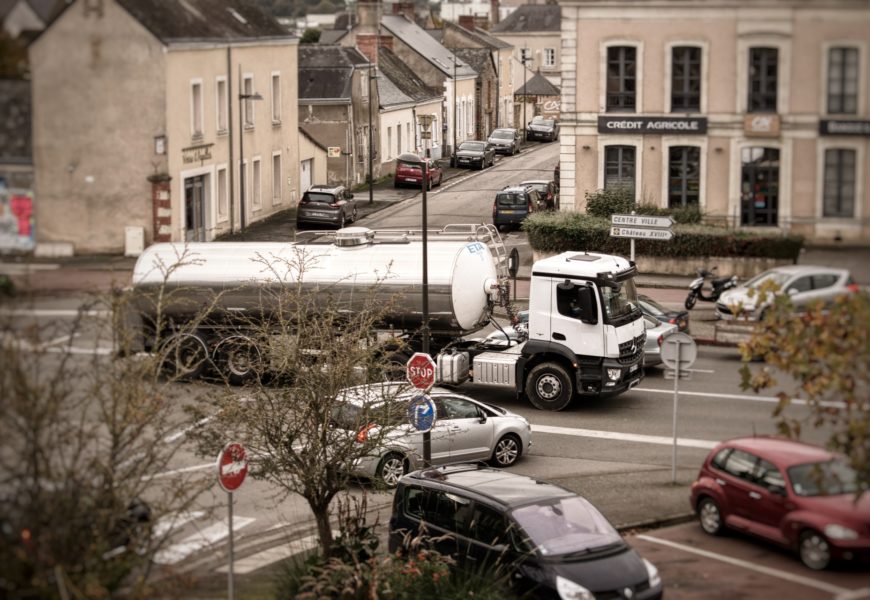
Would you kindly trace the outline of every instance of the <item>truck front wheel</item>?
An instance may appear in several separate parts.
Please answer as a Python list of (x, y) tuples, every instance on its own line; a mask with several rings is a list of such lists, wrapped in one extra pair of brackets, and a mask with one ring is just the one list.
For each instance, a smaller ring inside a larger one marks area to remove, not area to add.
[(549, 362), (537, 365), (530, 371), (526, 381), (525, 391), (532, 405), (541, 410), (560, 411), (567, 407), (573, 398), (574, 392), (572, 380), (566, 370), (558, 364)]

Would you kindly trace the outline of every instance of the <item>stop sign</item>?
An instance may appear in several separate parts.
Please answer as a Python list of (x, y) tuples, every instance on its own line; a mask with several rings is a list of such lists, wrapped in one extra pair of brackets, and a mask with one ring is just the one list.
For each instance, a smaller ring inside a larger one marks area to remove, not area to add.
[(406, 366), (407, 370), (407, 378), (413, 387), (423, 390), (427, 390), (433, 386), (435, 382), (435, 373), (436, 365), (432, 358), (427, 354), (423, 353), (415, 353), (408, 361)]
[(239, 488), (243, 482), (248, 472), (248, 464), (244, 447), (241, 444), (233, 442), (226, 445), (221, 452), (218, 458), (217, 464), (218, 470), (218, 480), (221, 487), (228, 492), (232, 492)]

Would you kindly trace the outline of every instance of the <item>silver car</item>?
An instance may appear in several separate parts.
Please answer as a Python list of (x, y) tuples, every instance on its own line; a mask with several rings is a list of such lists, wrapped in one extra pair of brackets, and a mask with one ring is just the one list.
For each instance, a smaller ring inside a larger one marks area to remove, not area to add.
[[(436, 407), (436, 421), (430, 432), (432, 465), (455, 462), (485, 460), (498, 467), (512, 466), (531, 445), (531, 430), (529, 422), (523, 417), (498, 407), (480, 402), (446, 389), (436, 387), (428, 392)], [(336, 426), (344, 429), (362, 444), (366, 435), (376, 435), (379, 424), (370, 422), (373, 414), (390, 414), (393, 421), (384, 433), (384, 438), (370, 455), (355, 461), (349, 470), (351, 474), (376, 480), (389, 487), (395, 487), (403, 474), (422, 467), (423, 447), (423, 434), (417, 431), (403, 418), (405, 405), (420, 392), (403, 382), (391, 382), (383, 384), (371, 384), (345, 389), (341, 394), (341, 409), (333, 416)], [(397, 403), (403, 408), (399, 410), (379, 410), (387, 403)]]
[(644, 356), (643, 363), (644, 367), (654, 366), (662, 363), (661, 354), (661, 346), (664, 339), (665, 338), (678, 330), (678, 325), (664, 322), (650, 316), (644, 315), (644, 323), (646, 334), (646, 340), (644, 348)]
[(721, 319), (732, 319), (744, 317), (750, 320), (762, 320), (765, 311), (773, 302), (771, 296), (759, 304), (758, 290), (764, 283), (770, 281), (777, 285), (781, 293), (787, 293), (798, 311), (817, 301), (829, 303), (837, 296), (860, 290), (847, 270), (827, 267), (804, 265), (793, 265), (774, 268), (764, 272), (743, 284), (722, 294), (716, 305), (717, 316)]

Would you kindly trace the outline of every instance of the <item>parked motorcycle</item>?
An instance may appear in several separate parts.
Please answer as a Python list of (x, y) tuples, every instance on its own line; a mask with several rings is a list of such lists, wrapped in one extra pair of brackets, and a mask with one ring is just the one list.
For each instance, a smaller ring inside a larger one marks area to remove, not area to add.
[(703, 289), (704, 283), (707, 279), (714, 276), (718, 267), (714, 267), (709, 271), (703, 268), (697, 269), (698, 276), (689, 286), (690, 291), (684, 303), (686, 310), (692, 310), (698, 299), (711, 302), (716, 302), (724, 291), (736, 287), (738, 283), (738, 276), (715, 278), (712, 279), (712, 289), (709, 295), (705, 294)]

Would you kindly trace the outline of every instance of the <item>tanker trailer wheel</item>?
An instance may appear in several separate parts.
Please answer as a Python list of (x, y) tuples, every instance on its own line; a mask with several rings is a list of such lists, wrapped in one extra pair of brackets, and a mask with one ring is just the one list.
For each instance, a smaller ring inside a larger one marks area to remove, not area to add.
[(261, 354), (255, 342), (246, 336), (232, 336), (221, 341), (215, 350), (219, 369), (222, 376), (232, 385), (242, 385), (260, 375), (262, 363)]
[(572, 379), (567, 372), (561, 365), (551, 362), (546, 362), (533, 367), (527, 376), (525, 389), (526, 394), (532, 405), (541, 410), (560, 411), (567, 407), (573, 398), (574, 392)]
[(205, 342), (199, 335), (191, 333), (175, 333), (162, 346), (163, 361), (162, 366), (169, 376), (182, 380), (191, 380), (200, 376), (205, 369), (209, 356), (208, 350)]

